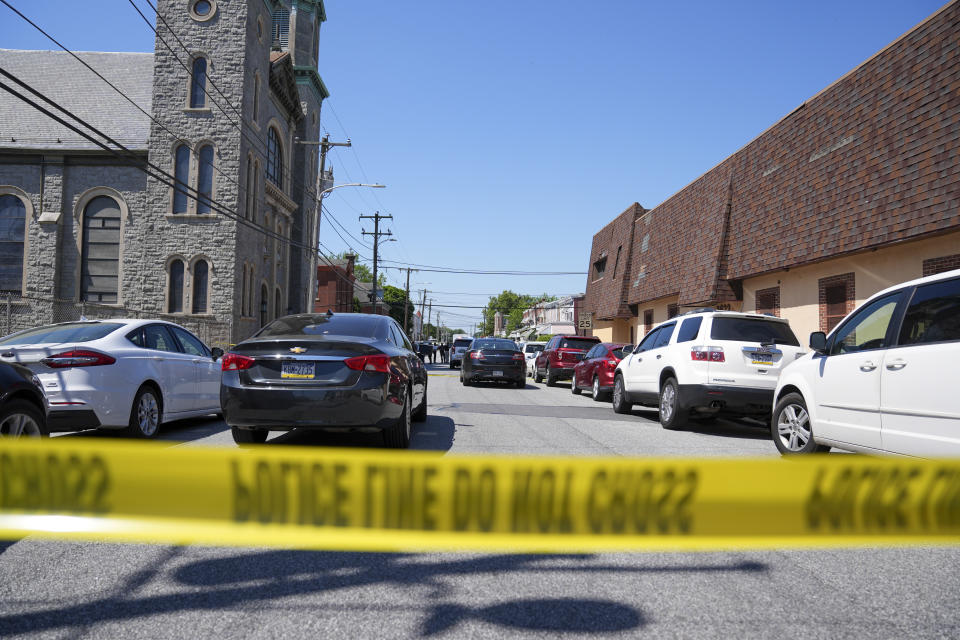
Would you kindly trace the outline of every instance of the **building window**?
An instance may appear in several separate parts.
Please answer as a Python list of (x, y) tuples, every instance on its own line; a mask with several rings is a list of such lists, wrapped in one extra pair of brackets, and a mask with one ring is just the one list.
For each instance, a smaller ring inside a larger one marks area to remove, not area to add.
[(605, 255), (593, 263), (594, 270), (594, 280), (600, 279), (604, 274), (606, 266), (607, 261), (607, 257)]
[(208, 312), (208, 286), (209, 270), (208, 263), (204, 260), (198, 260), (193, 266), (192, 295), (192, 313), (197, 314), (203, 314)]
[(27, 216), (25, 204), (20, 198), (14, 195), (6, 194), (0, 196), (0, 291), (22, 294), (25, 234)]
[(847, 273), (818, 280), (819, 288), (819, 311), (820, 329), (828, 333), (849, 313), (853, 310), (855, 298), (855, 277), (853, 273)]
[(191, 108), (206, 108), (207, 61), (205, 57), (198, 57), (193, 60), (191, 78), (190, 99), (189, 104)]
[(677, 303), (672, 303), (667, 305), (667, 314), (668, 320), (677, 316), (679, 312)]
[(266, 285), (261, 285), (261, 291), (259, 313), (260, 314), (259, 321), (261, 327), (267, 324), (268, 302), (269, 294)]
[(168, 303), (167, 313), (182, 313), (183, 309), (184, 264), (182, 260), (176, 259), (170, 263), (169, 270)]
[(190, 15), (195, 21), (204, 22), (209, 20), (214, 17), (217, 7), (216, 0), (194, 0), (190, 6)]
[(186, 188), (189, 183), (190, 165), (190, 148), (185, 144), (181, 144), (176, 148), (175, 155), (175, 164), (174, 175), (176, 183), (174, 190), (172, 212), (176, 214), (182, 213), (186, 213), (188, 209), (188, 194)]
[(246, 178), (246, 205), (244, 213), (244, 217), (249, 220), (253, 220), (253, 206), (254, 186), (253, 161), (252, 156), (248, 155), (247, 161)]
[(653, 326), (653, 309), (644, 311), (643, 319), (644, 327), (644, 336), (649, 333)]
[(278, 132), (275, 128), (271, 127), (268, 132), (267, 159), (267, 178), (278, 187), (282, 189), (283, 187), (282, 175), (283, 171), (283, 151)]
[(925, 277), (956, 269), (960, 269), (960, 253), (946, 256), (924, 260), (922, 264), (922, 276)]
[(290, 14), (288, 9), (282, 8), (273, 11), (273, 33), (272, 48), (284, 51), (288, 51)]
[(261, 82), (259, 73), (256, 73), (254, 77), (254, 86), (253, 103), (252, 116), (254, 123), (259, 119), (259, 99), (261, 87)]
[(247, 316), (247, 309), (248, 301), (247, 296), (249, 276), (249, 271), (248, 266), (244, 263), (243, 268), (241, 291), (241, 305), (240, 312), (241, 316)]
[(278, 318), (282, 316), (282, 295), (280, 289), (278, 288), (275, 293), (274, 306), (274, 318)]
[(756, 299), (756, 312), (760, 314), (766, 314), (779, 317), (780, 313), (780, 288), (778, 286), (756, 291), (755, 295)]
[(211, 213), (213, 190), (214, 150), (212, 145), (206, 145), (200, 148), (198, 155), (197, 188), (198, 193), (197, 204), (197, 214), (207, 214)]
[(81, 278), (80, 297), (81, 301), (114, 304), (118, 303), (118, 281), (121, 222), (121, 211), (117, 201), (107, 196), (97, 196), (86, 205), (83, 215), (83, 234), (81, 252)]

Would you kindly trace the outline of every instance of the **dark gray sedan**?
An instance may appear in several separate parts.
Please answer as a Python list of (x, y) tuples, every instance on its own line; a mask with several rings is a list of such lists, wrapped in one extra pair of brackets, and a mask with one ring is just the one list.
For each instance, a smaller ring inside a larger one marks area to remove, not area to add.
[(380, 430), (388, 447), (406, 448), (410, 443), (411, 421), (424, 421), (427, 415), (427, 373), (423, 363), (414, 352), (410, 342), (397, 323), (389, 316), (329, 312), (325, 314), (305, 314), (282, 317), (265, 326), (251, 338), (235, 346), (223, 357), (220, 399), (225, 422), (231, 426), (234, 441), (241, 444), (265, 442), (269, 431), (302, 428), (345, 428), (355, 430)]
[(461, 382), (465, 387), (476, 381), (485, 380), (503, 381), (521, 388), (525, 386), (525, 362), (523, 354), (512, 340), (492, 338), (478, 338), (473, 341), (468, 352), (464, 353), (460, 376)]

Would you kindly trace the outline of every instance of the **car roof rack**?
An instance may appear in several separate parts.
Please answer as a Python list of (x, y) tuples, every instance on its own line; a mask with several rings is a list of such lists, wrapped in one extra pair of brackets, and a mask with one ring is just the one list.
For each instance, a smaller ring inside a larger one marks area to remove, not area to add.
[(712, 307), (702, 307), (693, 309), (678, 315), (683, 316), (702, 313), (713, 312), (717, 310)]

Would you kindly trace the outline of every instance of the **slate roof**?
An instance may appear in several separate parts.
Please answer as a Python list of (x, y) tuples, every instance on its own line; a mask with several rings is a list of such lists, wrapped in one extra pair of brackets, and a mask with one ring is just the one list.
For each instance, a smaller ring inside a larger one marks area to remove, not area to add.
[[(66, 52), (0, 49), (0, 66), (32, 87), (124, 145), (137, 150), (146, 150), (150, 129), (150, 120), (93, 73)], [(5, 91), (0, 90), (0, 149), (70, 150), (101, 149)], [(147, 113), (151, 112), (153, 53), (76, 52), (78, 56), (118, 87)], [(2, 78), (5, 84), (18, 88), (6, 78)]]

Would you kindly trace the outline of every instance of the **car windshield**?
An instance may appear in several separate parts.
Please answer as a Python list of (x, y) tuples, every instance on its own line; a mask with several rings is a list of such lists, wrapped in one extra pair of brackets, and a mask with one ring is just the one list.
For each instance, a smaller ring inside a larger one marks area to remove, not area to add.
[(545, 344), (529, 344), (525, 346), (525, 353), (538, 353), (544, 350)]
[(772, 343), (799, 346), (799, 342), (787, 323), (778, 321), (758, 318), (715, 316), (713, 320), (711, 331), (711, 340), (726, 340), (761, 343)]
[(518, 349), (517, 345), (512, 340), (496, 339), (482, 339), (474, 341), (472, 349), (483, 350), (508, 350), (517, 351)]
[(558, 348), (588, 350), (597, 344), (598, 340), (592, 340), (572, 338), (561, 339), (558, 345)]
[(267, 325), (255, 335), (259, 338), (285, 336), (305, 336), (342, 335), (369, 338), (375, 338), (379, 336), (378, 329), (383, 321), (381, 316), (375, 315), (321, 315), (306, 314), (280, 318)]
[(99, 322), (79, 322), (45, 326), (28, 330), (0, 339), (0, 345), (55, 343), (80, 343), (100, 339), (125, 325), (119, 323)]
[(472, 340), (470, 339), (459, 339), (454, 341), (453, 346), (456, 348), (462, 348), (467, 347), (471, 344)]

